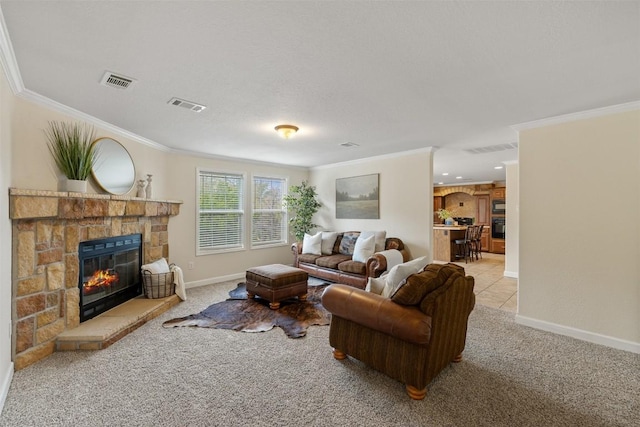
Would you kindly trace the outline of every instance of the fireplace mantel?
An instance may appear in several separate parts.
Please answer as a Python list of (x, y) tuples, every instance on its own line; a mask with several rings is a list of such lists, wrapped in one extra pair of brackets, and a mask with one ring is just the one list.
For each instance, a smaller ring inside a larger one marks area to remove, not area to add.
[(143, 242), (143, 262), (147, 263), (161, 258), (169, 258), (168, 229), (170, 217), (178, 215), (182, 201), (149, 199), (125, 196), (32, 190), (9, 188), (10, 210), (9, 215), (12, 222), (12, 285), (13, 313), (12, 318), (15, 329), (13, 335), (13, 356), (16, 369), (21, 369), (49, 355), (55, 350), (56, 339), (63, 331), (79, 326), (78, 250), (81, 241), (141, 233)]

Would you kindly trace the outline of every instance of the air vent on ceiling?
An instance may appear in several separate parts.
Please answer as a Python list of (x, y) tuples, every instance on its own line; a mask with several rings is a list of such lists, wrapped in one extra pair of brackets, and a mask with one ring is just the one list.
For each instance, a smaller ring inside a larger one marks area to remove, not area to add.
[(107, 71), (103, 76), (100, 83), (103, 85), (120, 89), (127, 89), (131, 87), (136, 81), (135, 79), (128, 77), (123, 76)]
[(200, 112), (206, 108), (206, 106), (174, 97), (168, 102), (169, 104), (189, 109), (195, 112)]
[(513, 149), (517, 149), (519, 143), (516, 142), (512, 143), (501, 144), (489, 146), (472, 148), (463, 150), (471, 154), (479, 154), (495, 152), (508, 150)]
[(352, 142), (345, 142), (340, 144), (340, 145), (344, 147), (356, 147), (360, 145)]

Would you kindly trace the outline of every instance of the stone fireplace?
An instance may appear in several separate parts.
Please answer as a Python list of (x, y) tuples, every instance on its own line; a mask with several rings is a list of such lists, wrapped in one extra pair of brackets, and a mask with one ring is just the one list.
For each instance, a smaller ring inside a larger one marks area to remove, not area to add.
[(53, 353), (56, 347), (56, 337), (66, 330), (78, 327), (81, 318), (79, 281), (81, 272), (79, 251), (82, 242), (106, 239), (120, 236), (139, 235), (142, 249), (140, 254), (142, 263), (152, 262), (162, 257), (169, 258), (168, 227), (170, 217), (179, 214), (180, 201), (148, 200), (134, 197), (30, 190), (10, 189), (10, 217), (12, 221), (12, 289), (13, 309), (12, 318), (14, 326), (12, 348), (15, 367), (21, 369)]

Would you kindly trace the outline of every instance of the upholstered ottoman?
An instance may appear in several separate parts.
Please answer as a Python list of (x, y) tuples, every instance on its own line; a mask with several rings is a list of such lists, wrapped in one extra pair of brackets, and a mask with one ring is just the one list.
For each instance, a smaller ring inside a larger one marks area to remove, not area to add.
[(301, 269), (281, 264), (273, 264), (250, 268), (246, 272), (246, 285), (247, 295), (249, 299), (259, 296), (270, 302), (269, 307), (274, 310), (280, 308), (280, 302), (288, 298), (294, 297), (298, 297), (300, 301), (305, 301), (307, 297), (307, 287), (308, 273)]

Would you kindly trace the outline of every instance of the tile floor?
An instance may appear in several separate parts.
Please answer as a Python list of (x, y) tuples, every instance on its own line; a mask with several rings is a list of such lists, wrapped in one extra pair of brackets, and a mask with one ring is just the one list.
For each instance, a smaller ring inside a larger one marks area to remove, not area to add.
[(466, 274), (474, 277), (475, 281), (474, 291), (476, 295), (476, 303), (479, 304), (515, 313), (517, 310), (517, 279), (502, 276), (505, 270), (504, 261), (504, 255), (488, 253), (483, 253), (483, 258), (473, 262), (455, 262), (465, 269)]

